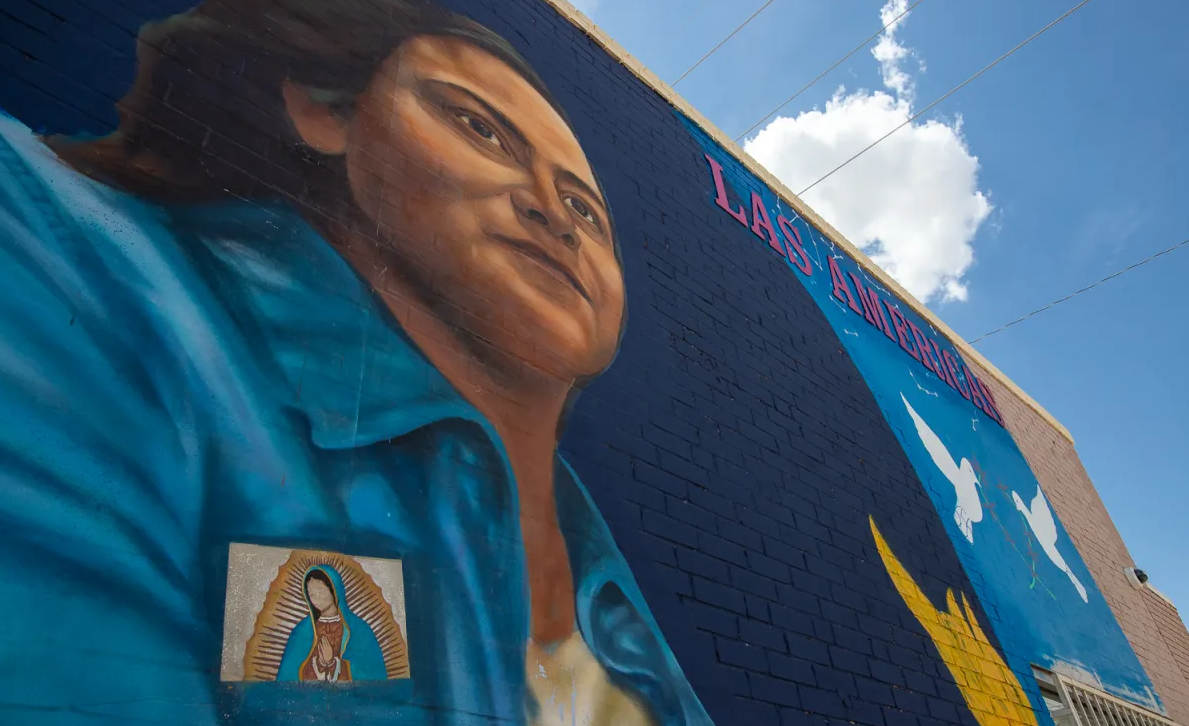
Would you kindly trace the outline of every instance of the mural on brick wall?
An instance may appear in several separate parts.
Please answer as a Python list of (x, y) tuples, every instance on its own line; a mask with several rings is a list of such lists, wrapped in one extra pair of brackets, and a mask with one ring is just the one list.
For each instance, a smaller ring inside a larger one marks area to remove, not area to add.
[(952, 348), (548, 3), (537, 0), (18, 0), (5, 5), (1, 36), (0, 200), (0, 564), (8, 575), (0, 664), (0, 721), (19, 723), (362, 723), (559, 726), (821, 723), (1031, 726), (1048, 721), (1027, 664), (1075, 667), (1119, 694), (1152, 703), (1149, 683), (1006, 430), (995, 401)]
[[(680, 117), (705, 154), (705, 201), (749, 230), (757, 244), (767, 245), (806, 286), (832, 325), (846, 351), (864, 377), (942, 519), (974, 585), (976, 595), (992, 616), (990, 624), (1019, 683), (1032, 684), (1031, 663), (1089, 681), (1120, 697), (1160, 710), (1160, 703), (1150, 681), (1064, 529), (1054, 517), (1032, 471), (1014, 443), (992, 394), (948, 341), (729, 155), (695, 124)], [(901, 592), (911, 580), (882, 544), (880, 550)], [(928, 604), (905, 592), (906, 602), (932, 636), (920, 609)], [(1045, 713), (1034, 685), (1028, 689), (1036, 711)], [(962, 616), (955, 603), (946, 618)], [(943, 655), (948, 647), (936, 642)]]
[[(615, 226), (596, 173), (559, 105), (527, 62), (501, 36), (453, 12), (411, 0), (210, 0), (140, 31), (135, 84), (122, 102), (119, 129), (100, 138), (38, 138), (14, 118), (0, 120), (0, 222), (4, 243), (0, 376), (3, 564), (10, 577), (7, 616), (37, 638), (37, 655), (9, 639), (3, 660), (35, 661), (4, 678), (2, 701), (38, 711), (153, 723), (286, 722), (296, 712), (392, 723), (697, 724), (710, 722), (652, 618), (631, 573), (579, 479), (557, 454), (557, 432), (576, 392), (613, 362), (627, 314)], [(385, 593), (364, 564), (399, 569)]]

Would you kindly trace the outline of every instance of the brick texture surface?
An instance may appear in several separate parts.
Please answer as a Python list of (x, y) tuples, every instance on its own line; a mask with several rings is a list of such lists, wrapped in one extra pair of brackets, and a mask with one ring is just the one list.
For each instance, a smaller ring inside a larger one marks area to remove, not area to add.
[(1135, 565), (1128, 550), (1090, 479), (1072, 443), (1060, 435), (1033, 410), (1011, 395), (1004, 387), (989, 376), (979, 376), (990, 385), (1015, 441), (1031, 467), (1052, 506), (1083, 558), (1160, 696), (1171, 718), (1183, 724), (1189, 724), (1189, 672), (1186, 668), (1185, 647), (1189, 636), (1175, 611), (1155, 594), (1134, 588), (1124, 575), (1124, 569)]
[[(1189, 681), (1189, 631), (1185, 627), (1178, 609), (1166, 599), (1145, 588), (1142, 595), (1158, 631), (1163, 638), (1181, 674), (1183, 681)], [(1181, 722), (1187, 720), (1182, 717)]]

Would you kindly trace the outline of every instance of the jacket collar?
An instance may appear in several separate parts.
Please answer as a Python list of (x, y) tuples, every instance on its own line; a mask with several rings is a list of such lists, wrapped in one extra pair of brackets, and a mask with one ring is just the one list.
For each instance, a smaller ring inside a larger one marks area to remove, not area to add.
[(393, 439), (440, 419), (459, 418), (476, 422), (498, 441), (486, 419), (458, 393), (415, 345), (388, 310), (337, 251), (287, 205), (231, 202), (218, 205), (195, 205), (170, 209), (176, 224), (186, 233), (198, 236), (213, 256), (219, 292), (235, 301), (233, 315), (253, 329), (260, 339), (252, 343), (266, 347), (285, 385), (277, 393), (308, 420), (315, 446), (326, 449), (345, 449)]

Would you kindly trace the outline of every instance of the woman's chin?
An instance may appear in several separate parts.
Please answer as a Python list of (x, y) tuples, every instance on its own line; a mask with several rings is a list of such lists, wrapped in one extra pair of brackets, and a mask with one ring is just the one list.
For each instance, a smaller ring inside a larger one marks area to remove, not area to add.
[(518, 352), (516, 357), (531, 371), (559, 384), (572, 385), (574, 381), (587, 375), (581, 356), (572, 351), (549, 346), (549, 344), (538, 342), (536, 346), (528, 345)]
[(518, 309), (504, 309), (504, 329), (497, 332), (501, 340), (491, 340), (494, 344), (534, 368), (561, 379), (571, 379), (584, 375), (589, 366), (594, 336), (587, 321), (568, 311), (542, 310), (538, 307), (523, 306)]

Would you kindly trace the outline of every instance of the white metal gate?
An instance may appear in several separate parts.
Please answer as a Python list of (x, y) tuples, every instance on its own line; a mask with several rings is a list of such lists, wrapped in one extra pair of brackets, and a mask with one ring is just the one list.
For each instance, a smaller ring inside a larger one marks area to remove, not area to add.
[(1057, 726), (1178, 726), (1175, 722), (1163, 716), (1056, 673), (1033, 668), (1042, 694)]

